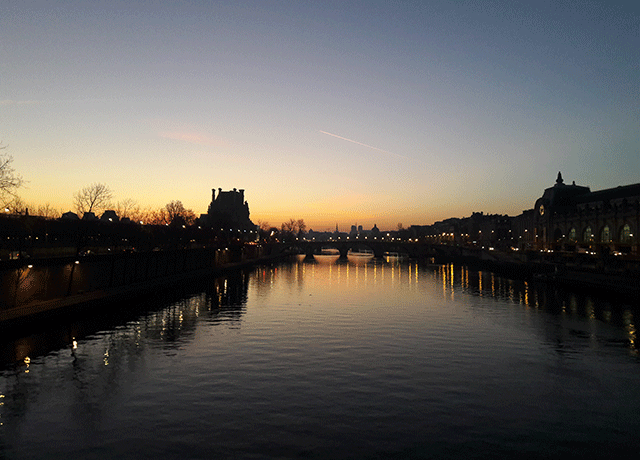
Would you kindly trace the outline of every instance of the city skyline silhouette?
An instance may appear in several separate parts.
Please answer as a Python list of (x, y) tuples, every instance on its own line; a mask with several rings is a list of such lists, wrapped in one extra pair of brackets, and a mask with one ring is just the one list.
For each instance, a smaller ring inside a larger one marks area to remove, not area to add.
[(113, 201), (134, 200), (143, 208), (157, 209), (177, 200), (197, 215), (207, 212), (210, 187), (246, 189), (252, 219), (278, 226), (289, 219), (304, 219), (309, 229), (325, 230), (357, 224), (391, 230), (398, 225), (424, 225), (477, 211), (513, 215), (523, 212), (560, 169), (572, 180), (598, 190), (638, 182), (640, 133), (638, 78), (638, 6), (630, 2), (554, 3), (495, 2), (480, 4), (441, 1), (412, 4), (382, 2), (291, 4), (275, 2), (243, 2), (181, 5), (165, 2), (144, 5), (33, 1), (3, 9), (0, 41), (5, 45), (0, 63), (0, 139), (27, 185), (18, 192), (25, 204), (49, 204), (62, 212), (73, 210), (73, 194), (89, 184), (104, 183), (113, 191)]

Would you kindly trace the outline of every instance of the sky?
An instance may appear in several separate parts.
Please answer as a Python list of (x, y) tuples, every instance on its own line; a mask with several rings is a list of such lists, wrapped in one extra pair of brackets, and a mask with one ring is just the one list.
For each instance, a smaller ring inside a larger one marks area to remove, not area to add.
[(92, 183), (108, 184), (117, 200), (134, 199), (143, 207), (159, 208), (176, 199), (199, 214), (207, 211), (212, 189), (244, 189), (254, 223), (265, 222), (278, 226), (291, 218), (304, 220), (315, 231), (360, 225), (388, 230), (481, 212), (516, 215), (529, 208), (561, 171), (565, 181), (600, 189), (640, 182), (640, 4), (636, 1), (345, 1), (85, 1), (0, 1), (0, 138), (16, 169), (28, 183), (18, 193), (25, 202), (72, 210), (73, 193)]

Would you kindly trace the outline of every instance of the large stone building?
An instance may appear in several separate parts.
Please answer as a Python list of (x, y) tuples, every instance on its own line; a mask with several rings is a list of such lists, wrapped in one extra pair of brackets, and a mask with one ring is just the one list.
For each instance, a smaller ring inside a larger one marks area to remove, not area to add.
[(212, 189), (212, 200), (208, 208), (208, 212), (200, 216), (200, 224), (211, 227), (219, 227), (225, 230), (231, 230), (252, 231), (257, 228), (251, 221), (249, 217), (249, 207), (244, 198), (244, 189), (237, 190), (235, 188), (231, 191), (223, 191), (220, 187), (216, 196), (216, 189)]
[(589, 187), (579, 186), (574, 183), (568, 185), (564, 183), (561, 173), (558, 173), (555, 185), (546, 189), (541, 197), (536, 200), (533, 212), (533, 234), (529, 239), (537, 249), (588, 249), (602, 251), (637, 252), (637, 234), (640, 224), (640, 183), (623, 186), (592, 192)]
[(473, 213), (470, 217), (448, 219), (423, 227), (411, 227), (415, 236), (429, 238), (433, 242), (461, 245), (472, 245), (504, 249), (515, 248), (522, 250), (561, 250), (583, 252), (639, 254), (638, 235), (640, 228), (640, 183), (628, 185), (592, 192), (589, 187), (565, 183), (559, 172), (554, 186), (545, 189), (541, 197), (535, 200), (534, 208), (514, 217), (503, 215), (486, 215), (482, 213)]

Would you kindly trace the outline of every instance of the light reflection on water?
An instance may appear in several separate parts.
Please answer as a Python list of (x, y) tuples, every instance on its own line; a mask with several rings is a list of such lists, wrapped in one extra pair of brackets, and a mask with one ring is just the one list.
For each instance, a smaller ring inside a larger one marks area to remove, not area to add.
[(49, 332), (16, 339), (3, 345), (5, 368), (0, 379), (0, 452), (11, 458), (105, 457), (226, 458), (396, 458), (440, 456), (482, 458), (521, 455), (545, 458), (569, 454), (603, 458), (638, 447), (637, 431), (640, 426), (640, 378), (635, 325), (637, 311), (633, 306), (516, 281), (454, 265), (420, 265), (416, 263), (319, 264), (302, 262), (262, 267), (225, 278), (198, 282), (180, 294), (162, 296), (121, 317), (59, 325)]

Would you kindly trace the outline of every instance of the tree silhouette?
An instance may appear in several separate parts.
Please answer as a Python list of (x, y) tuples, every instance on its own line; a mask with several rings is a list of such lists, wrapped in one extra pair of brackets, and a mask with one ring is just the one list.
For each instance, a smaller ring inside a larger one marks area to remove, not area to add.
[(53, 207), (48, 202), (43, 205), (40, 205), (36, 208), (35, 215), (49, 219), (58, 217), (62, 214), (58, 209)]
[(134, 222), (142, 221), (146, 219), (145, 212), (141, 210), (139, 205), (136, 200), (130, 198), (126, 198), (117, 202), (115, 206), (116, 213), (120, 219), (127, 218)]
[(190, 225), (194, 223), (196, 217), (194, 212), (190, 209), (185, 208), (181, 201), (172, 201), (163, 207), (150, 213), (148, 220), (152, 225)]
[(301, 237), (305, 233), (306, 229), (306, 225), (303, 219), (299, 219), (297, 220), (293, 219), (289, 219), (289, 221), (281, 223), (281, 230), (280, 228), (282, 238), (292, 240), (290, 239), (297, 237)]
[(107, 185), (100, 183), (95, 183), (86, 187), (85, 187), (74, 195), (74, 204), (78, 214), (83, 214), (89, 212), (96, 212), (100, 210), (103, 210), (110, 205), (110, 201), (113, 195), (111, 191)]
[(169, 223), (187, 225), (192, 225), (195, 221), (195, 213), (190, 209), (186, 209), (182, 203), (183, 202), (179, 201), (172, 201), (165, 206), (167, 212), (167, 216)]
[(7, 147), (0, 144), (0, 199), (4, 207), (10, 199), (15, 198), (15, 190), (22, 186), (24, 182), (21, 176), (17, 174), (11, 165), (13, 159), (11, 156), (1, 152)]

